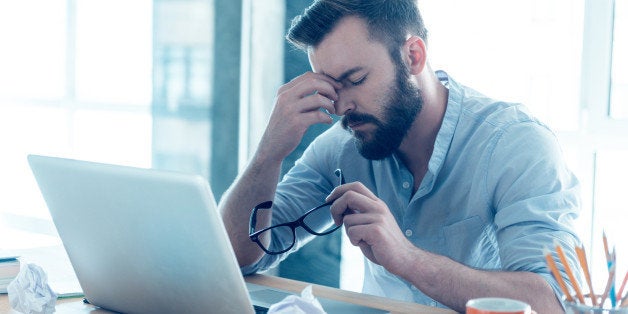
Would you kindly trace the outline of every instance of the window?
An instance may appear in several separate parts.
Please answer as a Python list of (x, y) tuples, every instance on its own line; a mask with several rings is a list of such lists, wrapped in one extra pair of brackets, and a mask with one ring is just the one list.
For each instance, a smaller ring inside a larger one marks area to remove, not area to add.
[[(594, 283), (599, 291), (603, 290), (605, 279), (602, 274), (606, 273), (606, 263), (603, 252), (602, 233), (607, 232), (610, 247), (615, 247), (618, 261), (624, 260), (628, 254), (628, 246), (621, 240), (627, 235), (618, 218), (623, 210), (622, 186), (623, 180), (628, 174), (625, 162), (628, 150), (628, 123), (626, 91), (626, 64), (621, 55), (626, 53), (626, 36), (628, 29), (625, 19), (628, 7), (625, 0), (607, 1), (586, 1), (582, 71), (581, 96), (582, 119), (578, 136), (568, 143), (581, 160), (580, 173), (584, 179), (583, 191), (585, 219), (590, 218), (588, 238), (584, 239), (585, 243), (589, 243), (593, 272), (598, 275)], [(620, 281), (628, 269), (620, 261), (617, 266), (617, 277)]]
[(560, 0), (510, 1), (488, 0), (465, 1), (461, 0), (429, 0), (420, 2), (423, 17), (428, 28), (428, 48), (432, 65), (435, 69), (443, 69), (460, 82), (496, 99), (524, 103), (541, 119), (558, 131), (572, 131), (578, 129), (580, 72), (583, 19), (583, 1)]
[(628, 119), (628, 60), (624, 57), (628, 55), (628, 1), (624, 0), (614, 0), (613, 29), (612, 70), (611, 77), (611, 90), (610, 113), (611, 117), (615, 119)]
[[(0, 127), (0, 190), (0, 238), (12, 241), (2, 241), (0, 251), (8, 250), (49, 270), (49, 283), (63, 292), (75, 291), (78, 284), (26, 160), (27, 153), (45, 154), (110, 163), (197, 173), (209, 178), (217, 200), (237, 174), (240, 59), (242, 12), (241, 1), (179, 0), (96, 1), (91, 0), (9, 0), (0, 2)], [(214, 71), (217, 63), (221, 71)], [(222, 13), (214, 17), (214, 11)]]
[[(151, 165), (151, 120), (150, 111), (152, 87), (151, 59), (152, 49), (152, 2), (147, 0), (129, 2), (120, 0), (108, 1), (22, 0), (0, 2), (0, 69), (0, 142), (3, 152), (0, 156), (0, 189), (5, 191), (0, 199), (0, 223), (24, 231), (33, 232), (26, 236), (15, 237), (4, 249), (42, 245), (42, 243), (58, 243), (46, 208), (26, 161), (26, 155), (31, 153), (55, 155), (147, 167)], [(0, 228), (6, 232), (10, 228)]]

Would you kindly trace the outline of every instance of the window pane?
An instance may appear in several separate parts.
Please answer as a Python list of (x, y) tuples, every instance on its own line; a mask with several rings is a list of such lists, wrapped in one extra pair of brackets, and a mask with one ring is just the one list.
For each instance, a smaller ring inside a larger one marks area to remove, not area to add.
[(424, 0), (420, 3), (429, 34), (428, 45), (432, 67), (446, 71), (455, 79), (493, 98), (525, 103), (534, 114), (558, 132), (578, 129), (580, 73), (584, 0), (544, 0), (522, 1), (484, 0), (471, 1), (461, 0)]
[(147, 108), (146, 112), (122, 112), (102, 110), (80, 110), (73, 113), (72, 128), (72, 142), (75, 147), (73, 154), (77, 158), (110, 163), (142, 167), (148, 167), (151, 163), (151, 130), (152, 120)]
[(20, 104), (18, 105), (3, 105), (0, 114), (0, 146), (3, 150), (0, 160), (0, 191), (8, 191), (0, 196), (0, 214), (6, 213), (43, 218), (49, 217), (48, 213), (27, 163), (26, 155), (32, 153), (58, 155), (70, 150), (70, 141), (68, 123), (70, 115), (66, 109)]
[[(15, 0), (0, 2), (0, 149), (0, 190), (9, 192), (0, 196), (0, 231), (20, 233), (10, 245), (22, 248), (40, 244), (32, 239), (55, 233), (49, 214), (26, 160), (28, 154), (52, 155), (147, 167), (151, 165), (152, 119), (150, 113), (152, 74), (152, 1), (118, 1)], [(121, 104), (136, 107), (120, 107)]]
[(105, 103), (113, 103), (149, 106), (152, 92), (152, 2), (148, 0), (135, 1), (117, 0), (104, 1), (86, 0), (76, 2), (76, 96), (81, 101)]
[(20, 1), (0, 1), (0, 98), (16, 98), (20, 97), (33, 99), (42, 98), (62, 98), (65, 93), (66, 11), (65, 0), (22, 0)]
[(589, 252), (593, 256), (596, 277), (598, 291), (604, 290), (606, 268), (604, 252), (602, 241), (602, 232), (605, 231), (608, 237), (610, 251), (615, 246), (618, 261), (617, 268), (617, 281), (619, 285), (627, 270), (628, 250), (628, 242), (626, 242), (626, 226), (624, 217), (628, 207), (625, 200), (625, 196), (627, 192), (625, 180), (628, 175), (628, 150), (605, 150), (597, 152), (596, 158), (594, 215), (593, 252)]
[(615, 0), (613, 42), (613, 52), (611, 84), (611, 96), (610, 113), (612, 118), (619, 119), (628, 119), (628, 61), (625, 56), (628, 56), (628, 0)]

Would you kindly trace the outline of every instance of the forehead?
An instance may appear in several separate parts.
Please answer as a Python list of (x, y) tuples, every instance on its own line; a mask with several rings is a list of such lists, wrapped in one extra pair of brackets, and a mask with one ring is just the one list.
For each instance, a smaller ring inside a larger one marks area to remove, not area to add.
[(316, 46), (309, 49), (308, 54), (313, 71), (331, 76), (332, 78), (337, 79), (347, 71), (352, 69), (361, 68), (368, 70), (383, 70), (383, 67), (392, 65), (387, 49), (383, 44), (377, 41), (369, 39), (369, 34), (366, 23), (362, 19), (355, 17), (346, 17), (341, 20), (333, 29), (330, 33), (326, 35), (321, 43)]

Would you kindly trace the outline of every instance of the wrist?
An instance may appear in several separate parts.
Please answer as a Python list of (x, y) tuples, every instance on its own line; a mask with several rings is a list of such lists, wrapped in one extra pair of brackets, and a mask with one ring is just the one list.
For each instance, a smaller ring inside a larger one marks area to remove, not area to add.
[(271, 146), (263, 144), (263, 142), (260, 142), (251, 159), (249, 165), (256, 168), (260, 167), (265, 168), (281, 168), (281, 165), (286, 156), (280, 153), (278, 149), (275, 149)]
[(410, 282), (421, 282), (433, 284), (440, 280), (439, 270), (446, 262), (443, 257), (426, 251), (412, 245), (412, 249), (406, 250), (407, 253), (402, 256), (399, 263), (399, 267), (395, 273), (398, 276), (405, 279)]

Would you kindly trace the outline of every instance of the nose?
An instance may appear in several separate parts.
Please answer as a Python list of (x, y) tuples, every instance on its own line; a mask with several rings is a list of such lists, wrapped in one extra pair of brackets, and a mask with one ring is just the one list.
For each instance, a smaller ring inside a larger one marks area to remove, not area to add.
[(347, 92), (341, 89), (337, 91), (338, 97), (334, 104), (335, 111), (337, 115), (342, 116), (343, 116), (352, 111), (355, 110), (355, 105), (351, 97), (349, 96)]

